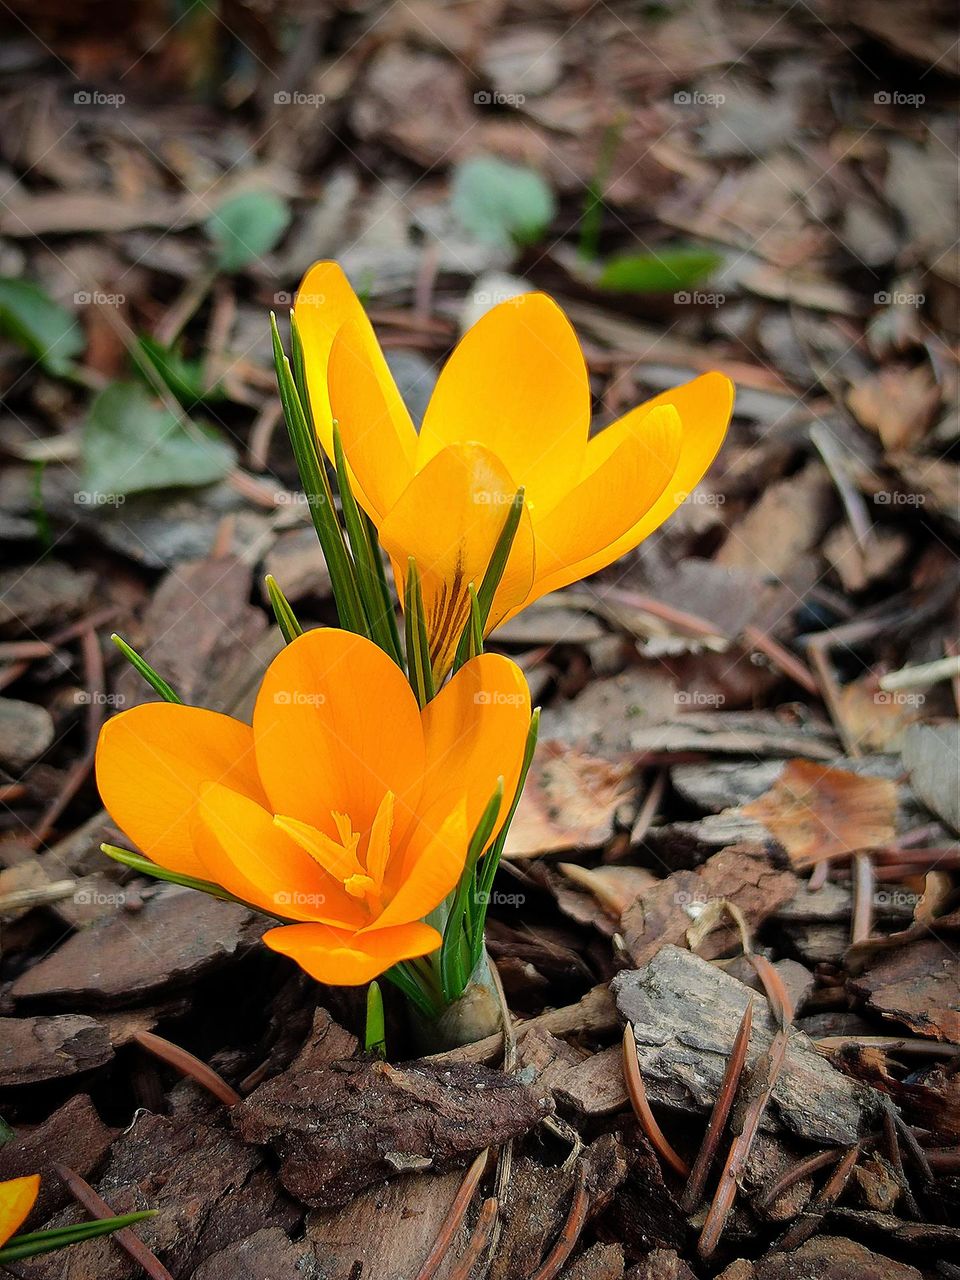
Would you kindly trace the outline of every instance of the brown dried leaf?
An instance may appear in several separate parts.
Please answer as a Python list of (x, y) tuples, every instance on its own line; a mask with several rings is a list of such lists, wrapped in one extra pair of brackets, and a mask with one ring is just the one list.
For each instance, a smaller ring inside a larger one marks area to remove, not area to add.
[(860, 850), (891, 843), (895, 836), (896, 786), (888, 780), (861, 777), (845, 770), (834, 769), (799, 759), (787, 761), (780, 776), (768, 792), (743, 808), (745, 814), (763, 823), (786, 849), (795, 868), (801, 869)]

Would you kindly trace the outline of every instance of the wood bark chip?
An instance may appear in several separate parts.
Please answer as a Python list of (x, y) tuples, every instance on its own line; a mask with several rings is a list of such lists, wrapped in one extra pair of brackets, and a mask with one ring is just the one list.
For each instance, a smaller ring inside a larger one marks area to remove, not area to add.
[(102, 1067), (112, 1059), (113, 1051), (107, 1031), (91, 1017), (74, 1014), (65, 1014), (60, 1016), (17, 1018), (0, 1018), (0, 1087), (35, 1084), (42, 1081), (60, 1079)]
[(939, 938), (930, 938), (910, 944), (887, 954), (876, 964), (851, 981), (853, 989), (887, 1020), (904, 1024), (919, 1035), (925, 1035), (954, 1044), (960, 1044), (960, 987), (955, 949)]
[(442, 1168), (457, 1159), (529, 1131), (552, 1109), (550, 1100), (498, 1072), (474, 1065), (418, 1061), (395, 1067), (379, 1062), (347, 1060), (305, 1070), (294, 1067), (262, 1085), (230, 1113), (245, 1141), (272, 1145), (281, 1159), (281, 1180), (289, 1192), (308, 1205), (320, 1207), (342, 1204), (371, 1183), (410, 1169)]
[[(796, 878), (790, 871), (774, 869), (764, 856), (732, 847), (717, 853), (696, 871), (678, 871), (641, 893), (622, 915), (621, 924), (625, 948), (636, 966), (640, 967), (652, 959), (665, 943), (680, 945), (711, 903), (725, 899), (738, 907), (751, 927), (755, 927), (793, 897), (798, 887)], [(700, 952), (709, 957), (725, 954), (736, 946), (735, 930), (725, 927), (710, 933)]]
[(139, 1003), (159, 994), (186, 986), (228, 961), (246, 941), (254, 941), (267, 923), (246, 908), (172, 885), (161, 887), (137, 914), (119, 912), (72, 936), (50, 955), (26, 971), (13, 984), (12, 993), (19, 1006), (112, 1008)]
[[(687, 1112), (691, 1107), (704, 1112), (714, 1105), (742, 1015), (753, 992), (717, 967), (673, 946), (664, 947), (643, 970), (621, 972), (611, 984), (621, 1016), (633, 1023), (637, 1037), (640, 1066), (651, 1101)], [(878, 1113), (879, 1094), (837, 1071), (817, 1050), (806, 1035), (794, 1029), (788, 1037), (783, 1070), (762, 1123), (768, 1130), (784, 1129), (816, 1143), (850, 1145), (866, 1134)], [(768, 1047), (776, 1024), (764, 1002), (757, 1004), (748, 1064), (751, 1068)]]

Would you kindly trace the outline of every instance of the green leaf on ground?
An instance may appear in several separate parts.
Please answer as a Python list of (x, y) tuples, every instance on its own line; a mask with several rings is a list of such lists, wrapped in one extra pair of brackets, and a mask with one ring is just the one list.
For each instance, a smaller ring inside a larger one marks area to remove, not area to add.
[(540, 238), (554, 216), (555, 202), (550, 188), (542, 177), (532, 169), (507, 163), (491, 156), (476, 156), (456, 166), (451, 185), (451, 207), (455, 216), (466, 231), (479, 240), (508, 248), (515, 244), (530, 244)]
[(0, 277), (0, 331), (12, 339), (38, 360), (46, 371), (55, 376), (63, 376), (71, 371), (73, 358), (81, 353), (85, 345), (83, 333), (72, 313), (52, 299), (43, 289), (29, 281)]
[(614, 292), (647, 293), (665, 293), (695, 285), (708, 277), (722, 261), (721, 256), (708, 249), (682, 246), (659, 250), (654, 254), (630, 254), (612, 258), (603, 265), (598, 281), (599, 287)]
[(88, 491), (106, 495), (124, 495), (134, 492), (178, 486), (199, 486), (222, 479), (235, 463), (233, 447), (210, 430), (159, 404), (137, 383), (113, 383), (97, 395), (90, 408), (83, 433), (84, 482)]
[(286, 201), (271, 192), (249, 191), (234, 196), (223, 202), (213, 213), (205, 224), (205, 229), (216, 250), (216, 266), (224, 272), (239, 271), (273, 249), (279, 242), (290, 222), (291, 214)]
[(206, 386), (205, 362), (201, 359), (188, 359), (175, 347), (166, 347), (148, 335), (140, 335), (137, 340), (137, 350), (135, 358), (149, 384), (148, 372), (152, 369), (156, 373), (184, 406), (189, 408), (198, 402), (224, 400), (225, 394), (220, 384)]

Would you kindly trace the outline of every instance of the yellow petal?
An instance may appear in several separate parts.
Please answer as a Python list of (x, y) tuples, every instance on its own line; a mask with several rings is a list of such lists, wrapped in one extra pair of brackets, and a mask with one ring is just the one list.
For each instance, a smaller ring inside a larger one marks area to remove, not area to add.
[(441, 903), (458, 882), (465, 863), (470, 834), (467, 829), (463, 799), (435, 831), (423, 823), (414, 834), (404, 856), (400, 875), (390, 874), (387, 883), (392, 897), (381, 914), (363, 930), (364, 934), (421, 919)]
[(421, 468), (447, 445), (477, 441), (499, 457), (518, 484), (524, 485), (533, 510), (550, 508), (575, 481), (582, 465), (590, 417), (590, 389), (583, 355), (575, 333), (561, 309), (546, 295), (534, 292), (502, 303), (488, 311), (463, 337), (441, 372), (427, 410), (418, 441), (417, 466)]
[(504, 815), (513, 798), (519, 776), (531, 715), (529, 687), (517, 664), (498, 654), (485, 654), (466, 662), (422, 712), (427, 755), (421, 811), (423, 824), (434, 827), (464, 797), (468, 835), (472, 834), (497, 786), (498, 778), (503, 777), (504, 795), (500, 815)]
[[(415, 557), (420, 576), (433, 666), (438, 679), (448, 671), (469, 614), (469, 583), (479, 587), (505, 522), (518, 485), (497, 457), (480, 445), (460, 445), (443, 449), (415, 476), (380, 528), (381, 543), (391, 556), (401, 595), (405, 589), (408, 557)], [(533, 531), (528, 510), (524, 507), (513, 549), (497, 593), (491, 626), (511, 607), (525, 600), (533, 583), (534, 565)]]
[(382, 392), (383, 403), (397, 437), (407, 440), (411, 452), (415, 441), (415, 431), (370, 323), (344, 272), (336, 262), (322, 261), (313, 265), (305, 275), (297, 295), (294, 309), (303, 347), (308, 389), (317, 434), (325, 451), (332, 459), (332, 418), (328, 385), (328, 363), (335, 336), (343, 324), (351, 322), (355, 330), (355, 341), (366, 356), (366, 362)]
[(256, 769), (253, 733), (249, 726), (222, 714), (199, 708), (161, 702), (144, 704), (111, 718), (102, 728), (96, 751), (96, 777), (103, 802), (114, 822), (143, 853), (167, 869), (205, 879), (205, 871), (193, 849), (191, 820), (203, 783), (219, 783), (264, 804), (265, 798)]
[(655, 505), (676, 471), (683, 436), (680, 418), (675, 408), (667, 405), (656, 408), (636, 423), (614, 450), (542, 520), (535, 523), (537, 558), (537, 580), (528, 601), (587, 576), (618, 558), (622, 539), (635, 529), (640, 519)]
[(0, 1246), (6, 1243), (27, 1218), (38, 1196), (40, 1183), (40, 1175), (30, 1175), (0, 1182)]
[[(672, 405), (680, 415), (683, 433), (679, 459), (673, 475), (659, 499), (613, 547), (615, 558), (632, 549), (663, 523), (699, 483), (714, 459), (724, 439), (733, 409), (734, 387), (729, 378), (718, 372), (710, 372), (658, 396), (638, 407), (598, 434), (588, 445), (586, 467), (591, 471), (602, 465), (626, 436), (630, 435), (652, 410), (663, 405)], [(583, 571), (592, 572), (603, 565), (598, 564)]]
[(355, 831), (368, 831), (386, 792), (391, 791), (397, 796), (396, 817), (397, 836), (403, 836), (419, 797), (425, 755), (419, 709), (407, 679), (399, 667), (373, 641), (342, 630), (325, 628), (308, 632), (285, 647), (269, 667), (258, 695), (253, 718), (258, 766), (271, 811), (309, 824), (333, 839), (340, 835), (332, 810), (348, 815)]
[(442, 941), (440, 934), (430, 926), (418, 921), (366, 934), (352, 933), (318, 924), (298, 924), (276, 928), (263, 935), (263, 941), (274, 950), (290, 957), (317, 981), (331, 985), (364, 985), (400, 961), (427, 954), (437, 949)]
[(355, 321), (348, 321), (336, 334), (330, 354), (328, 380), (331, 410), (338, 423), (345, 457), (349, 466), (356, 498), (377, 524), (397, 500), (414, 475), (417, 436), (408, 415), (400, 422), (371, 363), (366, 335)]
[(368, 914), (292, 840), (276, 826), (272, 815), (255, 802), (223, 786), (213, 784), (203, 787), (194, 827), (195, 851), (206, 868), (205, 876), (233, 894), (273, 915), (298, 920), (316, 921), (355, 928), (367, 922)]

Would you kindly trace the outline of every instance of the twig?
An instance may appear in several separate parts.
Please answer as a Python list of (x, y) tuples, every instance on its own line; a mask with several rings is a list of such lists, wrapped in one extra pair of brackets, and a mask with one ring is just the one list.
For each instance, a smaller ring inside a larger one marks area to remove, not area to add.
[(821, 1169), (836, 1163), (842, 1152), (836, 1148), (824, 1151), (815, 1153), (799, 1161), (784, 1173), (762, 1196), (758, 1202), (758, 1207), (765, 1209), (771, 1207), (787, 1190), (798, 1182), (810, 1177)]
[(811, 1205), (794, 1223), (779, 1241), (779, 1249), (786, 1251), (796, 1248), (814, 1233), (831, 1207), (840, 1197), (859, 1158), (861, 1150), (860, 1144), (856, 1144), (845, 1153), (828, 1181), (814, 1199)]
[(474, 1267), (489, 1243), (497, 1216), (498, 1204), (494, 1195), (483, 1202), (473, 1234), (464, 1252), (449, 1275), (448, 1280), (468, 1280)]
[(554, 1280), (574, 1249), (587, 1218), (590, 1199), (586, 1184), (586, 1166), (582, 1160), (577, 1166), (571, 1203), (567, 1218), (558, 1239), (538, 1270), (531, 1276), (529, 1280)]
[(920, 1210), (912, 1191), (904, 1166), (899, 1140), (896, 1106), (889, 1095), (883, 1095), (882, 1101), (883, 1109), (883, 1127), (888, 1157), (898, 1176), (903, 1190), (903, 1195), (907, 1210), (912, 1218), (920, 1219)]
[[(52, 1166), (79, 1204), (96, 1219), (114, 1218), (117, 1214), (82, 1177), (69, 1167), (54, 1161)], [(174, 1280), (173, 1276), (147, 1247), (129, 1226), (112, 1233), (112, 1237), (143, 1270), (151, 1280)]]
[(453, 1201), (429, 1254), (417, 1274), (415, 1280), (431, 1280), (444, 1259), (461, 1224), (488, 1162), (489, 1152), (486, 1148), (478, 1156), (469, 1168)]
[(792, 680), (813, 695), (819, 697), (822, 691), (816, 680), (805, 664), (771, 636), (750, 623), (744, 628), (743, 635), (751, 647), (762, 653)]
[(869, 855), (862, 853), (858, 853), (853, 856), (852, 869), (853, 907), (851, 917), (851, 943), (856, 944), (870, 937), (872, 930), (876, 879), (873, 863)]
[(134, 1040), (148, 1052), (199, 1084), (228, 1107), (232, 1107), (241, 1101), (241, 1097), (216, 1071), (186, 1050), (161, 1037), (146, 1031), (134, 1032)]
[(663, 1133), (651, 1111), (640, 1071), (636, 1039), (632, 1024), (628, 1021), (623, 1033), (622, 1050), (623, 1069), (628, 1092), (634, 1111), (647, 1137), (660, 1156), (684, 1179), (690, 1174), (689, 1166), (676, 1152)]
[(793, 1021), (794, 1007), (782, 978), (779, 973), (766, 957), (750, 952), (748, 957), (759, 977), (764, 988), (764, 991), (781, 1027), (785, 1027)]
[(706, 1181), (735, 1098), (746, 1059), (752, 1025), (754, 1003), (752, 997), (744, 1011), (727, 1063), (722, 1081), (711, 1114), (707, 1130), (696, 1159), (681, 1201), (681, 1206), (686, 1214), (693, 1213), (700, 1201)]
[(704, 1259), (709, 1258), (716, 1249), (735, 1199), (738, 1183), (762, 1117), (777, 1081), (784, 1062), (790, 1033), (788, 1028), (781, 1028), (776, 1034), (766, 1054), (767, 1068), (763, 1084), (746, 1109), (741, 1132), (733, 1139), (725, 1165), (698, 1242), (698, 1253)]

